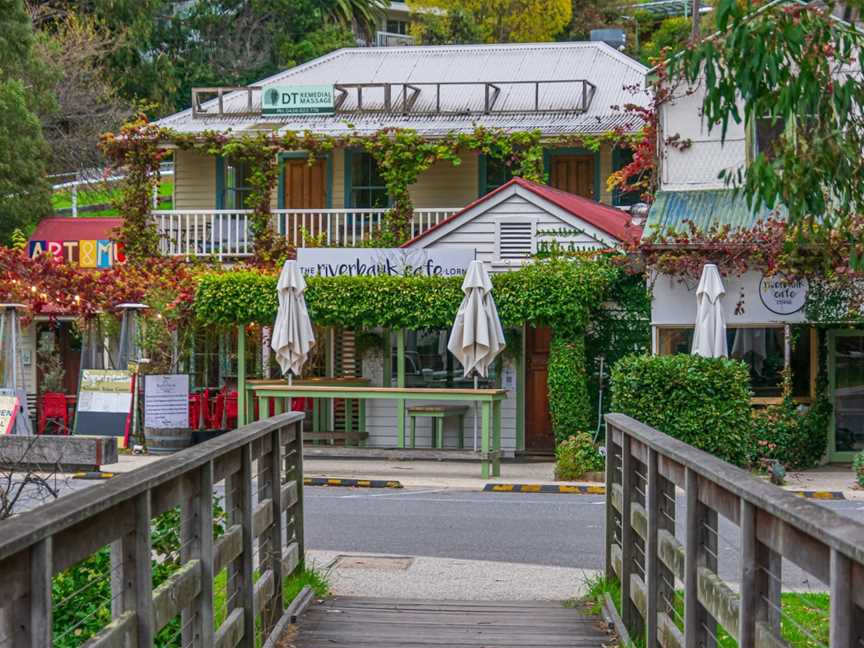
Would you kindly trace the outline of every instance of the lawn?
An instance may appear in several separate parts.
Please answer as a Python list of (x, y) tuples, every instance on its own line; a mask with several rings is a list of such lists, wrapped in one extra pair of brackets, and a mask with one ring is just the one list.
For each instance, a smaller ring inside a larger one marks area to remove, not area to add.
[[(788, 592), (781, 595), (782, 618), (781, 623), (781, 633), (791, 648), (820, 648), (829, 644), (830, 626), (830, 596), (826, 593), (804, 593)], [(611, 581), (603, 577), (598, 577), (588, 583), (589, 590), (585, 600), (593, 614), (601, 614), (604, 594), (609, 594), (620, 613), (620, 588), (617, 581)], [(718, 626), (717, 640), (717, 648), (738, 648), (737, 641)], [(675, 602), (676, 614), (674, 619), (679, 628), (683, 628), (683, 592), (676, 591)], [(637, 648), (644, 648), (644, 638), (634, 638), (634, 643)]]
[[(118, 217), (118, 210), (112, 205), (120, 196), (120, 188), (103, 187), (97, 188), (79, 189), (78, 196), (79, 216), (94, 217)], [(159, 197), (159, 209), (170, 209), (172, 205), (173, 181), (164, 181), (160, 183)], [(52, 205), (55, 211), (63, 209), (70, 209), (72, 205), (71, 191), (67, 190), (54, 192), (52, 199)], [(105, 208), (92, 211), (85, 211), (79, 208), (92, 205), (105, 205)]]

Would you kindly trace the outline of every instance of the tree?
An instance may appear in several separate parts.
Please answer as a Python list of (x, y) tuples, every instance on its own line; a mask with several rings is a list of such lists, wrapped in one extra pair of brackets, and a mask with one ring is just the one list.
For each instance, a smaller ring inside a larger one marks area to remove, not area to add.
[[(409, 0), (409, 6), (418, 18), (420, 25), (416, 33), (422, 39), (426, 32), (423, 28), (424, 23), (445, 25), (445, 29), (432, 30), (428, 33), (463, 33), (476, 34), (482, 42), (495, 43), (520, 42), (540, 42), (551, 41), (569, 25), (572, 14), (571, 0)], [(469, 29), (465, 28), (466, 17), (474, 24)], [(460, 29), (455, 29), (451, 24), (456, 21), (462, 23)]]
[(729, 121), (748, 123), (754, 130), (765, 123), (775, 129), (769, 150), (758, 151), (745, 166), (723, 176), (729, 183), (741, 187), (753, 209), (785, 205), (792, 228), (845, 227), (864, 212), (864, 170), (861, 152), (864, 148), (864, 90), (859, 67), (864, 53), (864, 33), (830, 17), (831, 6), (794, 3), (756, 7), (733, 0), (719, 0), (716, 11), (718, 35), (701, 41), (670, 62), (670, 74), (704, 86), (703, 114), (709, 126), (719, 126), (724, 139)]
[(46, 67), (54, 71), (56, 80), (54, 90), (57, 100), (57, 110), (42, 117), (42, 127), (51, 148), (50, 171), (57, 173), (76, 171), (92, 171), (103, 166), (104, 160), (98, 149), (99, 136), (107, 130), (116, 130), (132, 112), (129, 102), (121, 98), (111, 80), (111, 72), (104, 63), (120, 46), (122, 36), (110, 32), (93, 18), (70, 13), (59, 18), (53, 29), (40, 32), (36, 40), (35, 51)]
[(0, 72), (0, 242), (8, 242), (15, 228), (27, 229), (51, 209), (50, 190), (45, 175), (46, 145), (37, 113), (47, 114), (54, 108), (54, 101), (46, 89), (50, 77), (33, 54), (34, 37), (31, 24), (22, 0), (0, 0)]

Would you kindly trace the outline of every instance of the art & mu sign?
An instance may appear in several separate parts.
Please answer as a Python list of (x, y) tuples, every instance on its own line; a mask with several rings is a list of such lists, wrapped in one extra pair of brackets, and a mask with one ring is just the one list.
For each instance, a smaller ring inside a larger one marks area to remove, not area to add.
[(28, 253), (31, 259), (46, 253), (53, 255), (57, 261), (69, 263), (84, 268), (108, 268), (116, 264), (124, 264), (126, 259), (122, 244), (109, 240), (30, 240), (28, 247)]

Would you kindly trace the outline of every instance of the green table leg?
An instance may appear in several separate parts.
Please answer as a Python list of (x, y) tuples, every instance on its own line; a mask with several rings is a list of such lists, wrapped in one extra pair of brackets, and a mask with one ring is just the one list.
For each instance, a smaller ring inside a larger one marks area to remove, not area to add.
[(404, 398), (397, 401), (397, 448), (405, 448), (405, 419), (406, 407)]
[(492, 472), (493, 477), (500, 477), (500, 461), (501, 439), (502, 413), (501, 415), (501, 401), (495, 401), (493, 405), (493, 450), (497, 450), (499, 453), (493, 461)]
[(281, 415), (284, 411), (284, 399), (280, 398), (276, 398), (274, 408), (274, 415)]
[(268, 407), (269, 399), (266, 397), (258, 397), (258, 415), (256, 420), (262, 420), (266, 418), (268, 413)]
[(412, 415), (409, 417), (410, 437), (410, 447), (415, 449), (416, 445), (416, 417)]
[[(320, 413), (320, 399), (314, 398), (312, 407), (312, 432), (320, 432), (321, 428)], [(320, 442), (317, 438), (313, 441), (314, 445), (319, 445)]]
[[(359, 430), (362, 434), (366, 432), (366, 421), (365, 400), (360, 398), (359, 403)], [(362, 438), (359, 444), (361, 447), (365, 447), (367, 444), (366, 438)]]
[[(489, 402), (482, 402), (482, 408), (481, 431), (481, 451), (484, 455), (490, 451), (490, 429), (491, 407)], [(485, 456), (481, 461), (481, 477), (485, 479), (490, 477), (490, 463)]]
[(350, 438), (346, 435), (353, 431), (353, 399), (345, 399), (345, 426), (346, 438), (345, 445), (347, 446), (352, 445)]
[(460, 415), (458, 419), (458, 449), (464, 449), (464, 419), (465, 419), (464, 415)]
[(443, 449), (444, 427), (444, 417), (436, 417), (432, 420), (434, 421), (435, 437), (435, 447), (439, 449)]

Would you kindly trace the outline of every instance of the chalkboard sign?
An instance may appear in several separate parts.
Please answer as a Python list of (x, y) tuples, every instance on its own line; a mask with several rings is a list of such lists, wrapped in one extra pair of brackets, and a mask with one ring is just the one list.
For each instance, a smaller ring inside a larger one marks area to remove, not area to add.
[(189, 376), (185, 374), (168, 374), (166, 375), (148, 375), (144, 377), (144, 427), (148, 429), (172, 429), (189, 427)]
[(128, 370), (113, 370), (83, 369), (78, 397), (75, 430), (77, 434), (121, 437), (125, 435), (126, 421), (131, 412), (132, 400), (132, 376)]

